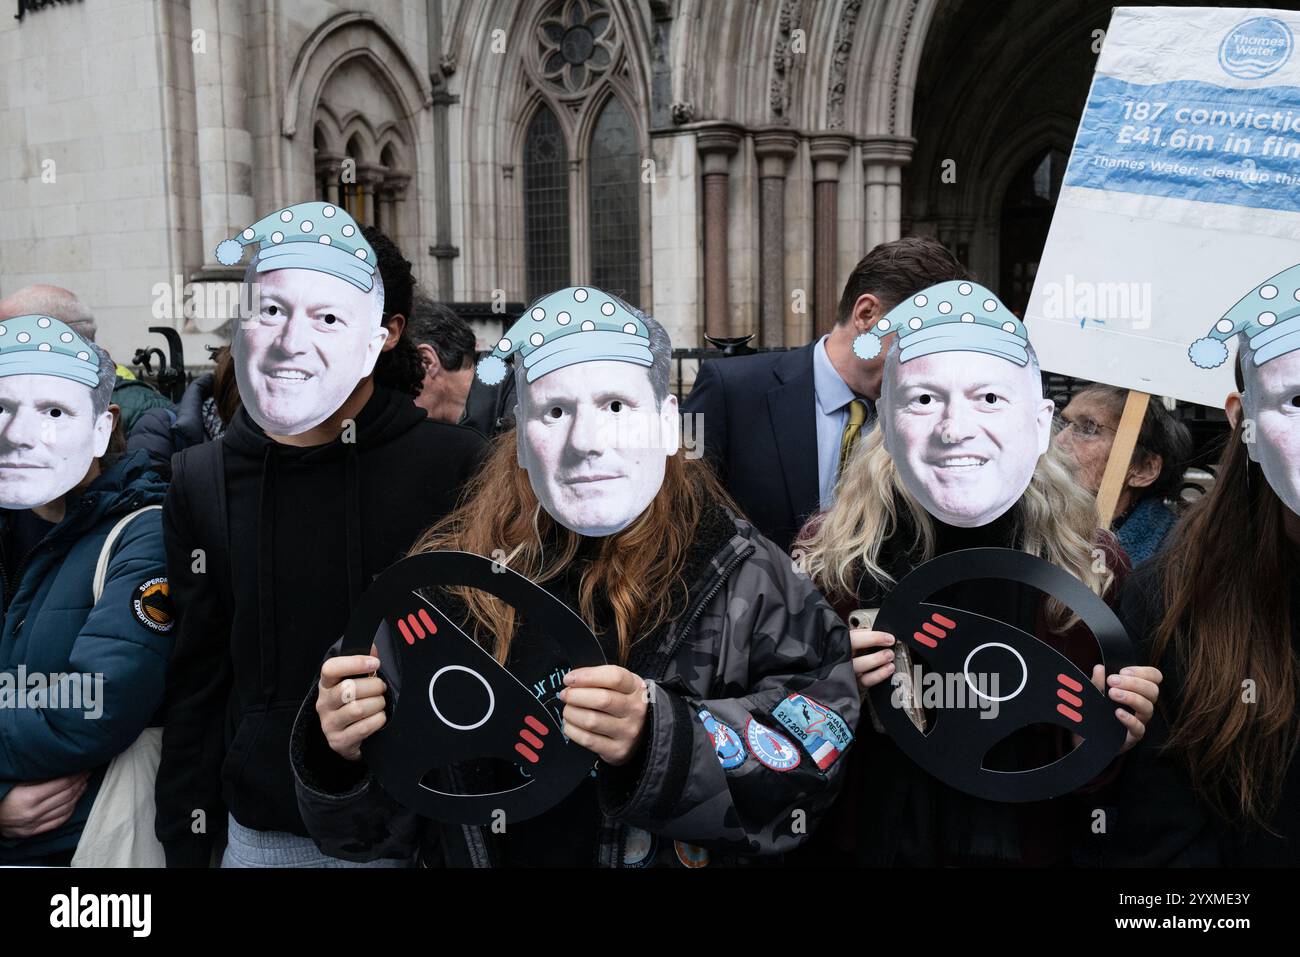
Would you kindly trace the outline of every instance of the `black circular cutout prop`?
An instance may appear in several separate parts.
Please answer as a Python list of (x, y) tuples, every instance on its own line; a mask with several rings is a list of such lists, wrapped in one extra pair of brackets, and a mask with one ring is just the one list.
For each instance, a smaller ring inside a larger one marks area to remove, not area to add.
[[(1116, 705), (1093, 685), (1090, 677), (1052, 647), (1015, 626), (965, 610), (927, 602), (930, 597), (952, 585), (971, 580), (1000, 579), (1028, 585), (1060, 601), (1078, 615), (1099, 644), (1107, 676), (1135, 662), (1128, 632), (1106, 602), (1068, 572), (1027, 553), (1008, 549), (984, 548), (948, 553), (923, 564), (903, 578), (884, 601), (873, 629), (890, 633), (947, 689), (960, 688), (963, 706), (937, 708), (932, 730), (923, 733), (893, 701), (894, 681), (883, 682), (869, 691), (877, 717), (899, 747), (924, 770), (952, 787), (978, 797), (1001, 802), (1029, 802), (1073, 792), (1100, 774), (1119, 753), (1127, 732), (1114, 713)], [(1051, 764), (1029, 770), (1009, 771), (985, 768), (982, 761), (993, 746), (1024, 727), (1045, 724), (1057, 725), (1083, 737), (1081, 744)]]
[[(363, 756), (383, 788), (405, 807), (432, 819), (455, 824), (488, 824), (529, 819), (556, 805), (593, 771), (596, 756), (564, 738), (559, 720), (529, 687), (488, 653), (421, 592), (426, 589), (465, 586), (485, 591), (515, 608), (524, 618), (514, 641), (544, 644), (546, 658), (567, 669), (605, 664), (598, 640), (570, 607), (533, 582), (491, 560), (465, 552), (434, 552), (403, 559), (381, 574), (363, 594), (348, 623), (341, 654), (368, 654), (372, 643), (380, 649), (381, 675), (387, 685), (387, 725), (363, 743)], [(487, 793), (465, 793), (458, 767), (494, 768), (494, 779), (513, 783)]]

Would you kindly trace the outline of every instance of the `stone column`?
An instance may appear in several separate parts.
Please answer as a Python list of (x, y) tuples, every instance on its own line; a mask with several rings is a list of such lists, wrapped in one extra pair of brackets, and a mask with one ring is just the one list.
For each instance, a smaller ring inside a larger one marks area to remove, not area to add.
[(323, 198), (336, 206), (340, 205), (340, 185), (339, 181), (342, 169), (342, 162), (344, 158), (341, 154), (335, 154), (319, 151), (316, 156), (316, 174), (318, 180), (324, 179), (326, 186), (326, 194)]
[(838, 183), (841, 165), (850, 152), (852, 142), (848, 137), (840, 135), (819, 135), (810, 139), (810, 156), (814, 165), (814, 239), (813, 248), (814, 283), (813, 298), (814, 336), (818, 337), (830, 331), (834, 325), (839, 295), (837, 268), (838, 256)]
[(411, 175), (407, 173), (390, 170), (385, 176), (378, 189), (379, 206), (381, 229), (395, 241), (401, 232), (401, 225), (398, 221), (399, 203), (406, 191)]
[(452, 217), (450, 159), (449, 108), (461, 100), (447, 90), (447, 79), (455, 70), (454, 58), (443, 54), (444, 26), (442, 12), (443, 0), (426, 0), (428, 70), (433, 96), (432, 106), (433, 122), (434, 242), (427, 250), (437, 261), (437, 298), (444, 301), (454, 301), (453, 260), (460, 252), (451, 242), (451, 221)]
[(359, 163), (357, 169), (357, 182), (363, 197), (364, 220), (359, 224), (374, 226), (386, 232), (380, 225), (378, 203), (378, 188), (384, 178), (386, 167), (375, 164)]
[(881, 243), (899, 238), (901, 234), (901, 168), (909, 162), (916, 142), (913, 138), (885, 135), (868, 136), (861, 144), (866, 196), (866, 251)]
[(247, 54), (245, 0), (218, 3), (214, 0), (194, 0), (191, 10), (192, 27), (203, 30), (203, 50), (192, 52), (195, 83), (198, 163), (203, 254), (203, 264), (192, 278), (196, 281), (242, 279), (243, 266), (227, 267), (215, 261), (216, 245), (259, 218), (254, 207), (252, 177), (252, 141), (248, 126), (247, 102), (249, 94), (245, 78), (256, 67)]
[(740, 139), (739, 131), (730, 125), (701, 128), (697, 134), (697, 148), (702, 158), (704, 206), (704, 231), (705, 330), (708, 335), (722, 337), (730, 336), (730, 319), (728, 287), (728, 200), (730, 159), (738, 150)]
[(787, 129), (756, 132), (754, 139), (756, 157), (759, 163), (760, 195), (760, 297), (759, 345), (763, 347), (781, 347), (785, 345), (785, 317), (787, 298), (785, 278), (785, 227), (784, 212), (786, 175), (789, 161), (797, 152), (799, 138)]

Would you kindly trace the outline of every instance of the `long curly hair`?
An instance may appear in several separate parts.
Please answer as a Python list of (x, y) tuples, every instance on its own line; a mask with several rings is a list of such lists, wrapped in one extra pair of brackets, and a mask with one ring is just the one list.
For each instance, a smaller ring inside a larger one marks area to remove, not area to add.
[[(695, 533), (711, 501), (737, 509), (702, 459), (687, 459), (681, 450), (667, 458), (663, 485), (644, 513), (623, 531), (600, 539), (598, 553), (581, 577), (578, 614), (591, 629), (598, 630), (596, 610), (598, 597), (611, 612), (622, 664), (635, 640), (652, 632), (685, 603), (688, 585), (682, 574)], [(542, 585), (564, 573), (577, 553), (582, 537), (556, 522), (540, 507), (526, 471), (517, 464), (517, 441), (514, 429), (497, 435), (489, 458), (468, 486), (459, 507), (419, 537), (409, 554), (440, 550), (461, 550), (484, 556), (497, 557), (512, 570)], [(477, 589), (452, 589), (466, 603), (477, 639), (504, 664), (515, 632), (515, 614), (509, 605)]]
[[(837, 487), (835, 504), (820, 516), (807, 537), (799, 540), (801, 566), (825, 594), (848, 597), (857, 593), (865, 575), (881, 586), (895, 582), (880, 560), (882, 548), (903, 526), (900, 504), (917, 536), (909, 545), (917, 565), (935, 556), (936, 537), (934, 520), (907, 489), (884, 445), (880, 426), (856, 444)], [(1022, 550), (1049, 561), (1076, 576), (1097, 594), (1104, 594), (1114, 579), (1107, 562), (1097, 560), (1095, 553), (1100, 531), (1095, 501), (1075, 480), (1070, 470), (1072, 460), (1053, 443), (1039, 459), (1025, 493), (1015, 506)], [(1068, 628), (1078, 618), (1053, 598), (1047, 607), (1049, 625), (1056, 629)]]

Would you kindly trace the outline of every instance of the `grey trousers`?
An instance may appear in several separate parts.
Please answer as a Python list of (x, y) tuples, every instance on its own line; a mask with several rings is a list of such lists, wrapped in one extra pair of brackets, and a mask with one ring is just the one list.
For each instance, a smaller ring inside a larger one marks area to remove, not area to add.
[(228, 841), (221, 863), (221, 868), (405, 868), (414, 866), (412, 860), (384, 859), (363, 863), (356, 863), (328, 856), (321, 852), (310, 838), (284, 832), (260, 831), (244, 827), (228, 814)]

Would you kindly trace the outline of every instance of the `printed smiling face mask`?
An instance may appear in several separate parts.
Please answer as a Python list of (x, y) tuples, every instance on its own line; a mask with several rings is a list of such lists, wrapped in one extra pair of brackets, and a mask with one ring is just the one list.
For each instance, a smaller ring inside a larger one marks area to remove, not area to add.
[(0, 508), (25, 509), (41, 506), (57, 500), (84, 481), (95, 459), (105, 454), (114, 424), (105, 393), (103, 410), (96, 412), (94, 388), (100, 380), (99, 353), (62, 323), (50, 317), (23, 316), (0, 323), (5, 332), (0, 337)]
[(313, 428), (333, 415), (374, 367), (387, 335), (381, 323), (382, 306), (373, 294), (333, 276), (305, 269), (284, 269), (263, 274), (260, 279), (257, 315), (250, 321), (241, 322), (232, 344), (235, 373), (242, 401), (255, 422), (269, 434), (296, 435)]
[(561, 525), (583, 536), (599, 537), (618, 533), (637, 519), (652, 502), (662, 486), (668, 457), (677, 452), (680, 439), (678, 403), (668, 390), (672, 343), (660, 324), (600, 289), (576, 287), (557, 291), (535, 302), (478, 365), (476, 375), (488, 385), (496, 385), (510, 372), (504, 360), (513, 354), (519, 364), (517, 456), (543, 509)]
[(978, 527), (990, 523), (1010, 509), (1023, 494), (1051, 437), (1052, 402), (1043, 399), (1038, 376), (1031, 366), (1022, 368), (996, 356), (967, 353), (940, 353), (897, 364), (896, 372), (886, 374), (886, 391), (882, 393), (881, 420), (887, 450), (891, 453), (904, 485), (936, 519), (957, 527)]
[(953, 526), (972, 528), (988, 524), (1009, 510), (1024, 493), (1051, 438), (1053, 403), (1042, 396), (1041, 378), (1023, 325), (988, 289), (967, 280), (941, 283), (898, 304), (854, 342), (854, 353), (868, 361), (878, 355), (885, 337), (898, 334), (886, 360), (879, 406), (881, 435), (904, 486), (934, 518)]
[(259, 277), (256, 315), (241, 319), (231, 343), (236, 379), (243, 405), (257, 424), (270, 435), (297, 435), (312, 429), (336, 413), (360, 382), (371, 373), (388, 335), (383, 326), (383, 288), (374, 251), (349, 213), (333, 204), (313, 201), (282, 208), (218, 244), (214, 255), (224, 266), (238, 263), (248, 248), (257, 250), (249, 271)]

